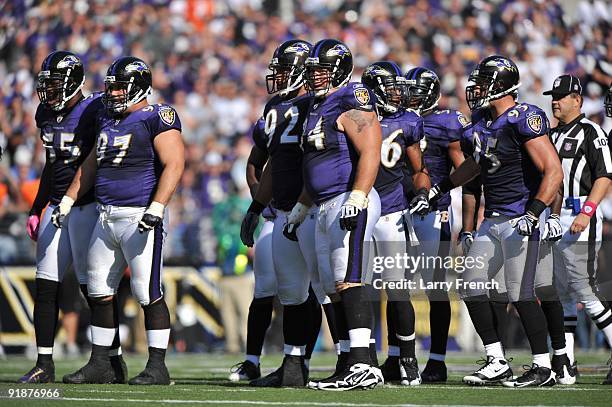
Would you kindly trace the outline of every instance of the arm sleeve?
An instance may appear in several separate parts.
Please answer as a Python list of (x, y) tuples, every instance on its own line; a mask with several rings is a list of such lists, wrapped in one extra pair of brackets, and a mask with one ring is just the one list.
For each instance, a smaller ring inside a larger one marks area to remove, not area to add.
[(253, 141), (257, 147), (263, 151), (267, 151), (267, 138), (264, 131), (265, 121), (263, 117), (258, 119), (254, 126), (252, 130), (252, 137)]

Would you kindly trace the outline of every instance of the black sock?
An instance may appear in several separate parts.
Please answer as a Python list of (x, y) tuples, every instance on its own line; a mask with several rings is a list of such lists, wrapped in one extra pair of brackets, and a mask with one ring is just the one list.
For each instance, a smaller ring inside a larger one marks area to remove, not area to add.
[(407, 357), (415, 358), (415, 314), (412, 302), (410, 301), (393, 301), (393, 305), (396, 311), (396, 338), (398, 342), (400, 351), (400, 357), (404, 358)]
[(499, 341), (495, 327), (494, 316), (489, 302), (489, 298), (485, 295), (480, 295), (471, 297), (463, 299), (467, 308), (471, 319), (476, 330), (484, 345), (488, 345)]
[(536, 288), (536, 294), (540, 300), (540, 304), (546, 319), (552, 347), (555, 350), (560, 350), (565, 349), (565, 339), (564, 320), (563, 307), (559, 300), (554, 286), (548, 286), (546, 287)]
[(283, 324), (284, 344), (292, 346), (296, 346), (305, 347), (309, 338), (311, 322), (311, 309), (308, 300), (307, 300), (301, 304), (295, 305), (283, 305)]
[(246, 351), (247, 355), (261, 356), (266, 332), (270, 325), (273, 311), (273, 296), (268, 297), (256, 298), (253, 299), (249, 308), (248, 321)]
[[(346, 317), (347, 326), (349, 333), (354, 330), (361, 329), (371, 329), (372, 319), (372, 305), (363, 297), (363, 286), (347, 288), (340, 293)], [(355, 346), (352, 342), (351, 346), (349, 360), (349, 365), (361, 363), (371, 364), (369, 349), (369, 342), (370, 334), (366, 337), (362, 338), (364, 342), (363, 346)]]
[(311, 287), (309, 290), (309, 296), (307, 301), (310, 309), (310, 319), (308, 341), (307, 341), (305, 358), (310, 359), (314, 350), (319, 334), (321, 326), (322, 320), (322, 310), (320, 305)]
[(493, 313), (496, 333), (504, 349), (507, 341), (506, 336), (508, 321), (508, 305), (509, 301), (506, 293), (499, 293), (495, 290), (490, 290), (490, 305)]
[[(369, 347), (369, 350), (371, 365), (378, 368), (379, 364), (377, 354), (377, 347), (375, 335), (376, 329), (376, 321), (374, 317), (372, 317), (372, 321), (370, 327), (371, 331)], [(372, 303), (372, 316), (374, 316), (376, 312), (376, 303)]]
[[(59, 309), (58, 301), (59, 283), (49, 280), (38, 278), (36, 280), (36, 292), (34, 310), (34, 323), (37, 348), (53, 348), (58, 319)], [(52, 360), (52, 353), (39, 354), (37, 364), (49, 364)]]
[(394, 346), (399, 347), (399, 342), (396, 335), (397, 331), (396, 330), (396, 321), (397, 317), (395, 308), (392, 301), (388, 300), (386, 305), (387, 325), (387, 334), (388, 346)]
[(534, 300), (527, 301), (523, 300), (522, 301), (512, 302), (518, 312), (524, 329), (531, 347), (532, 354), (541, 354), (549, 352), (547, 343), (548, 329), (545, 316), (539, 304)]
[(333, 303), (322, 304), (323, 310), (325, 314), (332, 341), (335, 345), (339, 343), (338, 332), (337, 328), (336, 323), (335, 313)]
[(451, 307), (447, 294), (445, 300), (443, 299), (443, 295), (437, 292), (436, 295), (430, 298), (430, 310), (429, 314), (431, 342), (430, 347), (430, 353), (441, 355), (446, 355), (448, 336), (451, 318)]

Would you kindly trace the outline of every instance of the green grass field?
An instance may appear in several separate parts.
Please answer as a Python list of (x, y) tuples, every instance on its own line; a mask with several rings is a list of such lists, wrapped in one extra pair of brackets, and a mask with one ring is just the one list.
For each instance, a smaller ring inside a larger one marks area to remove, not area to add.
[[(425, 385), (409, 388), (396, 385), (386, 385), (369, 391), (333, 392), (324, 392), (305, 389), (254, 389), (243, 383), (230, 383), (227, 379), (230, 366), (239, 360), (235, 357), (205, 354), (168, 356), (168, 365), (174, 384), (170, 386), (137, 387), (125, 385), (44, 385), (62, 389), (63, 393), (61, 400), (19, 400), (0, 398), (0, 406), (24, 405), (41, 406), (134, 406), (171, 405), (184, 406), (188, 405), (293, 406), (362, 406), (457, 405), (515, 406), (522, 405), (579, 406), (612, 406), (612, 386), (599, 385), (608, 370), (604, 363), (608, 355), (604, 353), (577, 355), (581, 374), (578, 385), (536, 389), (507, 389), (500, 386), (482, 387), (468, 387), (460, 383), (463, 374), (473, 371), (479, 355), (457, 354), (449, 355), (448, 362), (452, 375), (448, 383), (441, 385)], [(10, 384), (32, 366), (32, 362), (21, 357), (13, 357), (0, 362), (0, 394), (6, 397), (8, 389), (32, 387)], [(315, 354), (311, 375), (315, 378), (327, 376), (335, 361), (334, 354)], [(64, 374), (80, 368), (86, 359), (56, 361), (56, 374), (59, 381)], [(143, 368), (145, 361), (143, 357), (127, 356), (127, 361), (131, 377)], [(512, 363), (515, 374), (522, 372), (521, 365), (529, 361), (529, 355), (512, 352), (514, 359)], [(280, 356), (267, 356), (263, 358), (264, 374), (269, 372), (281, 361)], [(425, 355), (420, 355), (419, 360), (425, 361)]]

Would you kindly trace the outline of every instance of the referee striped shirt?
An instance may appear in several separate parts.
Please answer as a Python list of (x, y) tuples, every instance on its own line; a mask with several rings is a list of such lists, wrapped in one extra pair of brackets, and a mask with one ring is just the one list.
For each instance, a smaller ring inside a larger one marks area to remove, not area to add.
[(581, 115), (568, 124), (557, 126), (550, 131), (550, 138), (556, 149), (560, 158), (564, 174), (563, 187), (563, 198), (570, 197), (588, 196), (596, 179), (602, 177), (612, 178), (612, 159), (607, 135), (599, 125), (585, 118), (585, 114)]

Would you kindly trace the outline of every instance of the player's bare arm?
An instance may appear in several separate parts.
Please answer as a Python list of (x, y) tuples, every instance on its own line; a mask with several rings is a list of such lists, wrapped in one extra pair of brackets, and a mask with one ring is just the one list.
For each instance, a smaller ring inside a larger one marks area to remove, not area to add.
[(251, 150), (247, 163), (246, 172), (246, 180), (250, 190), (251, 197), (255, 197), (255, 194), (257, 190), (263, 170), (268, 158), (267, 152), (254, 145)]
[(153, 202), (158, 202), (166, 206), (179, 183), (183, 172), (185, 163), (184, 152), (184, 145), (180, 132), (174, 128), (158, 135), (154, 141), (154, 147), (157, 154), (163, 167), (158, 186), (153, 198)]
[(560, 161), (556, 152), (548, 137), (544, 136), (529, 140), (525, 143), (525, 147), (531, 159), (536, 167), (543, 175), (542, 181), (535, 197), (535, 199), (540, 201), (547, 205), (551, 204), (563, 181), (563, 172)]
[(268, 163), (263, 169), (257, 188), (256, 192), (253, 198), (253, 200), (265, 206), (269, 204), (272, 198), (272, 172), (270, 163)]
[(465, 157), (460, 145), (460, 143), (457, 139), (457, 141), (453, 141), (448, 144), (448, 155), (451, 161), (453, 166), (455, 169), (459, 168), (464, 161), (465, 161)]
[(345, 132), (347, 136), (353, 144), (359, 155), (359, 159), (353, 189), (360, 191), (367, 195), (371, 189), (376, 178), (380, 162), (380, 154), (382, 139), (382, 135), (380, 125), (375, 112), (369, 112), (353, 109), (344, 113), (338, 118), (337, 123), (338, 129)]
[(431, 187), (431, 182), (429, 177), (429, 173), (425, 164), (424, 159), (419, 144), (415, 143), (406, 148), (406, 157), (413, 171), (412, 181), (416, 190), (426, 189), (428, 192)]
[(70, 186), (66, 192), (65, 196), (74, 201), (75, 201), (94, 186), (97, 165), (96, 158), (96, 149), (92, 149), (87, 157), (77, 171), (73, 180)]

